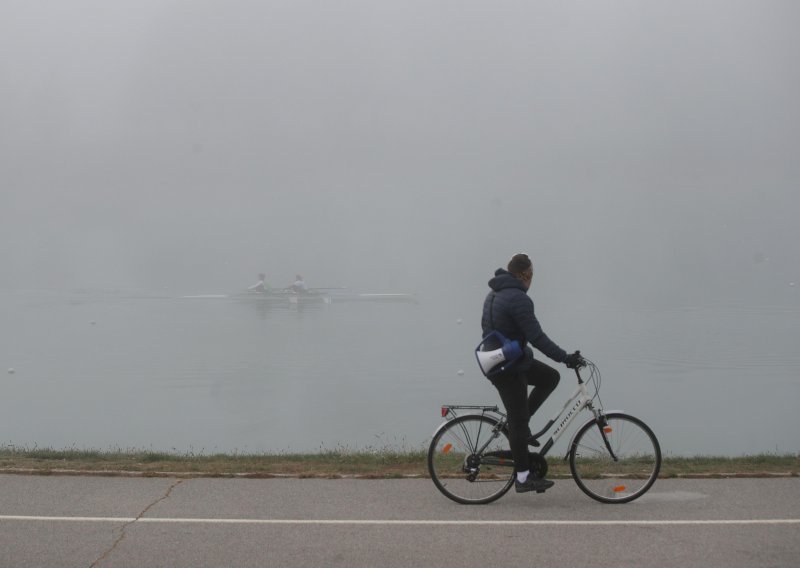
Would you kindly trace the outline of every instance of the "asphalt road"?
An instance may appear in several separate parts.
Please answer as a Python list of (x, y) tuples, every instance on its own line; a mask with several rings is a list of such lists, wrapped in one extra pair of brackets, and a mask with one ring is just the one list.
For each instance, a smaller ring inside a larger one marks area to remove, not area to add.
[(578, 566), (601, 565), (648, 567), (797, 567), (800, 563), (800, 479), (659, 480), (646, 496), (626, 505), (603, 505), (586, 497), (571, 480), (560, 480), (545, 495), (510, 493), (491, 505), (461, 506), (442, 497), (429, 480), (201, 479), (27, 476), (0, 475), (0, 567), (198, 567), (247, 566), (304, 567), (327, 566), (392, 568), (516, 566)]

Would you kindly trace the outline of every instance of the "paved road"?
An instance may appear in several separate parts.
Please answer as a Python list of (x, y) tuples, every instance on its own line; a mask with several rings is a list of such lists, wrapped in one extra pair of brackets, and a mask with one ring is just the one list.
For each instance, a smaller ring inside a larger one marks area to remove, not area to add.
[(397, 480), (207, 479), (60, 477), (0, 475), (0, 567), (154, 567), (249, 566), (304, 567), (326, 566), (394, 568), (516, 566), (578, 566), (601, 565), (648, 567), (797, 567), (800, 556), (800, 479), (660, 480), (644, 498), (626, 505), (602, 505), (583, 495), (571, 480), (562, 480), (544, 495), (510, 493), (492, 505), (461, 506), (441, 496), (429, 480)]

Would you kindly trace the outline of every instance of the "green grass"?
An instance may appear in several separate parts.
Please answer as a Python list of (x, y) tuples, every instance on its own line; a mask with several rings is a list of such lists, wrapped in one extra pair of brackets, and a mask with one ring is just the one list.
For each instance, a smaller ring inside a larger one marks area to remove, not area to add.
[[(69, 448), (60, 450), (49, 448), (9, 446), (0, 446), (0, 473), (127, 475), (157, 475), (174, 474), (216, 477), (235, 476), (266, 477), (288, 476), (299, 477), (338, 477), (393, 478), (412, 476), (427, 477), (426, 450), (397, 450), (389, 448), (371, 448), (356, 450), (346, 448), (324, 449), (314, 453), (254, 453), (206, 454), (202, 451), (166, 452), (119, 448), (105, 450)], [(690, 457), (670, 456), (663, 459), (660, 477), (702, 477), (800, 475), (800, 456), (795, 454), (764, 454), (735, 457), (696, 456)], [(550, 478), (570, 477), (569, 467), (559, 455), (548, 456)]]
[(122, 474), (131, 473), (156, 475), (170, 473), (222, 476), (249, 475), (255, 477), (283, 476), (314, 477), (360, 476), (369, 477), (398, 477), (412, 475), (425, 474), (425, 451), (399, 451), (387, 449), (368, 449), (357, 451), (344, 448), (324, 449), (314, 453), (295, 453), (283, 452), (258, 454), (252, 453), (208, 454), (191, 450), (186, 452), (165, 452), (134, 449), (85, 450), (72, 448), (60, 450), (35, 447), (1, 446), (0, 451), (0, 472), (12, 473), (17, 472), (46, 474), (51, 473), (68, 473), (78, 471), (90, 473)]
[(794, 476), (800, 475), (800, 454), (778, 454), (765, 453), (739, 457), (716, 457), (712, 456), (674, 457), (664, 458), (660, 477), (695, 476), (710, 476), (734, 473), (743, 476), (761, 474), (788, 474)]

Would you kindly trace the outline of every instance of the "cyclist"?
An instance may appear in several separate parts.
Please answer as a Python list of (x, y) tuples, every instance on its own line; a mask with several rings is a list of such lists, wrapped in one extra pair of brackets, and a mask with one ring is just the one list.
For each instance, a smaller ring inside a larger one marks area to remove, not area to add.
[[(532, 262), (526, 254), (515, 254), (505, 269), (497, 269), (494, 276), (488, 283), (491, 289), (485, 300), (481, 322), (484, 336), (496, 330), (512, 340), (517, 340), (524, 349), (524, 357), (509, 369), (488, 378), (497, 389), (507, 414), (511, 452), (513, 457), (516, 475), (515, 492), (543, 491), (553, 486), (553, 481), (531, 475), (528, 445), (539, 446), (538, 442), (532, 438), (529, 427), (529, 420), (556, 387), (560, 379), (559, 372), (546, 364), (535, 359), (530, 344), (556, 362), (564, 363), (570, 368), (574, 368), (580, 363), (580, 355), (576, 353), (568, 354), (545, 334), (535, 315), (533, 302), (527, 294), (533, 277)], [(526, 388), (530, 385), (534, 387), (529, 397)]]

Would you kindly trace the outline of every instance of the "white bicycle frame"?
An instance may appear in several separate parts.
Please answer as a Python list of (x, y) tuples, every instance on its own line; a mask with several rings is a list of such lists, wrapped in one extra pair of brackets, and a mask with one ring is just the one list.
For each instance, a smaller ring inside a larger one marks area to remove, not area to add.
[[(592, 413), (594, 417), (587, 422), (595, 422), (600, 420), (603, 415), (608, 414), (604, 411), (596, 409), (592, 403), (592, 399), (584, 382), (576, 371), (578, 378), (578, 386), (562, 407), (547, 423), (539, 432), (533, 434), (532, 438), (537, 439), (543, 435), (567, 412), (566, 416), (560, 421), (548, 440), (544, 445), (539, 453), (543, 456), (548, 452), (574, 419), (583, 409), (588, 408)], [(497, 406), (446, 405), (442, 407), (442, 416), (457, 408), (468, 409), (481, 409), (483, 413), (490, 412), (503, 416), (502, 424), (506, 422), (504, 413), (500, 412)], [(447, 424), (449, 420), (437, 427), (436, 433)], [(572, 440), (567, 447), (567, 457), (572, 444)], [(573, 440), (575, 435), (581, 429), (577, 429), (573, 435)], [(499, 427), (494, 435), (499, 435)], [(482, 452), (484, 448), (480, 448), (478, 453)], [(484, 446), (488, 445), (488, 441)]]
[[(542, 448), (541, 455), (545, 455), (563, 434), (574, 419), (583, 409), (588, 407), (593, 413), (595, 421), (599, 419), (601, 415), (599, 410), (595, 409), (592, 403), (592, 398), (589, 394), (585, 384), (582, 380), (579, 380), (579, 384), (560, 410), (553, 416), (541, 430), (532, 436), (536, 439), (545, 434), (561, 417), (566, 412), (566, 416), (560, 421), (548, 440)], [(568, 448), (573, 444), (569, 443)]]

